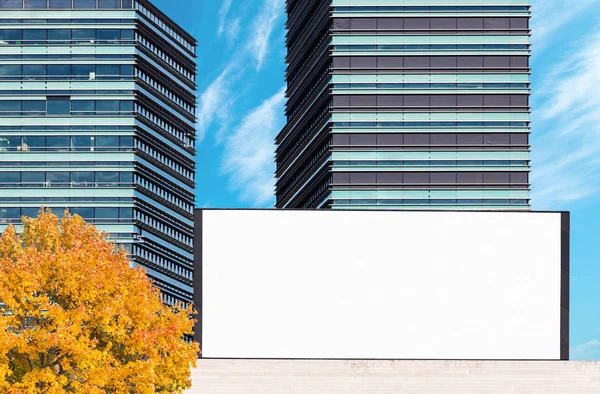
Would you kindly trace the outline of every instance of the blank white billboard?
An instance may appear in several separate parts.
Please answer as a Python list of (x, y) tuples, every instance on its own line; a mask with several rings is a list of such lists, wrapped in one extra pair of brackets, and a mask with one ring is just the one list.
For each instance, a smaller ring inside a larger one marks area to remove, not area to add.
[(568, 244), (560, 230), (569, 214), (520, 212), (297, 211), (286, 210), (202, 210), (198, 215), (197, 260), (201, 270), (196, 288), (201, 305), (200, 340), (204, 358), (366, 359), (565, 359), (564, 349), (568, 332), (568, 281), (560, 281), (568, 272), (568, 253), (560, 253)]

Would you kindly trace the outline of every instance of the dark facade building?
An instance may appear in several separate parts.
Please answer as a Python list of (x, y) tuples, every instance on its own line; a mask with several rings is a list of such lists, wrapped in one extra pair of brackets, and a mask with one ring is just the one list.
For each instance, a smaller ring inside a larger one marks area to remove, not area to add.
[(1, 228), (9, 222), (18, 224), (21, 216), (36, 216), (40, 206), (49, 207), (60, 215), (65, 208), (96, 224), (130, 252), (134, 263), (144, 267), (169, 304), (192, 301), (194, 180), (196, 41), (147, 0), (0, 0), (0, 212)]
[(287, 124), (277, 137), (276, 205), (280, 208), (384, 209), (529, 209), (529, 132), (529, 72), (529, 26), (530, 10), (527, 0), (508, 0), (500, 3), (482, 0), (467, 3), (457, 1), (373, 0), (288, 0), (287, 69)]

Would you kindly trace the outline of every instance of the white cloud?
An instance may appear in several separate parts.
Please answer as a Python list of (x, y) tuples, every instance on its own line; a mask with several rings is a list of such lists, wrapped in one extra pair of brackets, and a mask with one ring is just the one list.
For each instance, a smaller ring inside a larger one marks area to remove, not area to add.
[(218, 16), (218, 26), (217, 33), (219, 37), (221, 37), (224, 31), (227, 18), (229, 11), (231, 8), (232, 4), (232, 0), (223, 0)]
[(227, 121), (233, 103), (231, 98), (229, 77), (232, 70), (228, 67), (216, 78), (200, 96), (197, 114), (197, 139), (199, 142), (203, 140), (209, 127), (217, 119), (222, 123)]
[(593, 5), (598, 4), (600, 0), (532, 0), (532, 42), (535, 53), (539, 53), (547, 47), (550, 42), (550, 37), (561, 32), (561, 28), (573, 20), (579, 15)]
[(580, 49), (572, 53), (567, 53), (557, 66), (546, 75), (539, 89), (534, 90), (533, 104), (537, 109), (533, 114), (533, 148), (532, 155), (533, 163), (532, 178), (533, 188), (532, 195), (534, 208), (561, 208), (565, 203), (583, 199), (600, 192), (600, 103), (600, 41), (600, 33), (585, 38), (580, 45), (572, 45)]
[(264, 0), (264, 1), (253, 23), (248, 43), (248, 47), (251, 54), (254, 58), (256, 63), (256, 69), (259, 70), (262, 66), (265, 59), (269, 51), (270, 38), (278, 20), (284, 15), (284, 0)]
[(600, 341), (596, 340), (591, 341), (586, 343), (578, 346), (570, 347), (570, 360), (588, 360), (595, 361), (600, 360)]
[(241, 199), (255, 206), (263, 206), (272, 205), (274, 193), (274, 154), (275, 146), (274, 139), (285, 121), (282, 116), (285, 99), (285, 88), (282, 89), (249, 112), (226, 140), (222, 169), (223, 173), (228, 174), (231, 188), (240, 192)]
[(240, 28), (241, 18), (237, 18), (233, 19), (230, 23), (228, 28), (226, 32), (226, 36), (227, 42), (231, 45), (236, 41), (238, 37), (240, 32)]

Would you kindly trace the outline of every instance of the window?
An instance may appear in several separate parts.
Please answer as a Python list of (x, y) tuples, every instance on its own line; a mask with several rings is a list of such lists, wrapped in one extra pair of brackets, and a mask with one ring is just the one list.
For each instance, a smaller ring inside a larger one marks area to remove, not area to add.
[(120, 7), (120, 0), (98, 0), (98, 8), (101, 9), (119, 9)]
[(71, 175), (72, 185), (75, 187), (84, 187), (92, 185), (94, 181), (94, 172), (88, 171), (83, 171), (79, 172), (72, 172)]
[(17, 9), (22, 9), (22, 0), (0, 0), (0, 8), (8, 9), (12, 8)]
[[(118, 113), (119, 109), (119, 101), (115, 100), (99, 100), (97, 101), (96, 102), (96, 110), (98, 114), (107, 114)], [(118, 143), (115, 145), (113, 146), (118, 146)]]
[(98, 40), (105, 41), (119, 41), (121, 37), (120, 36), (120, 30), (112, 29), (98, 29), (96, 33), (96, 36)]
[(47, 104), (47, 111), (48, 115), (70, 115), (70, 99), (67, 97), (48, 97)]
[(9, 115), (13, 114), (15, 115), (20, 114), (21, 110), (21, 102), (16, 100), (0, 100), (0, 113), (3, 115)]
[(94, 215), (93, 214), (94, 211), (93, 208), (85, 207), (75, 207), (70, 209), (71, 214), (76, 215), (78, 215), (85, 219), (92, 219)]
[(117, 136), (96, 136), (96, 150), (99, 151), (107, 151), (116, 150), (116, 146), (117, 148), (119, 144), (119, 137)]
[(72, 139), (72, 145), (75, 151), (92, 151), (91, 147), (93, 146), (93, 141), (91, 136), (73, 136)]
[(118, 76), (120, 70), (119, 65), (97, 65), (96, 68), (96, 72), (98, 76)]
[(75, 100), (71, 102), (71, 110), (74, 115), (93, 115), (95, 110), (95, 100)]
[(69, 172), (47, 172), (46, 175), (46, 185), (49, 186), (66, 186), (69, 182)]
[(13, 76), (17, 76), (21, 75), (21, 66), (17, 65), (0, 65), (0, 78), (5, 77)]
[(53, 30), (48, 30), (48, 40), (62, 43), (70, 43), (71, 37), (71, 30), (69, 29), (51, 29)]
[(66, 9), (71, 8), (72, 4), (72, 0), (49, 0), (49, 8), (52, 9)]
[(8, 171), (6, 172), (0, 172), (0, 184), (3, 184), (3, 186), (18, 186), (20, 182), (20, 172)]
[(40, 208), (38, 207), (23, 207), (25, 208), (21, 208), (21, 216), (32, 217), (37, 217), (40, 210)]
[(22, 150), (27, 151), (43, 151), (45, 148), (45, 137), (41, 136), (25, 136), (24, 135), (23, 140)]
[[(71, 74), (71, 66), (67, 64), (52, 64), (47, 66), (47, 70), (48, 76), (59, 77), (61, 77), (58, 79), (69, 79)], [(58, 78), (53, 78), (56, 79)]]
[(47, 151), (67, 151), (70, 146), (70, 140), (69, 136), (47, 136), (46, 141)]
[(20, 218), (20, 209), (15, 207), (4, 207), (0, 209), (0, 221), (4, 223), (8, 222), (7, 221), (6, 219), (13, 219)]
[(95, 9), (96, 7), (96, 0), (73, 0), (73, 8), (78, 9)]
[(33, 8), (42, 9), (46, 9), (47, 7), (47, 1), (45, 0), (25, 0), (25, 8), (28, 9)]
[(25, 44), (46, 44), (47, 36), (47, 30), (43, 29), (30, 29), (26, 30), (23, 30), (23, 39)]
[(119, 172), (96, 172), (96, 182), (106, 185), (112, 186), (116, 186), (118, 184), (119, 180)]
[(35, 187), (42, 187), (45, 181), (45, 173), (43, 172), (33, 171), (31, 172), (22, 172), (21, 180), (24, 185), (24, 186)]
[(95, 66), (93, 65), (72, 65), (71, 68), (71, 75), (78, 78), (75, 79), (90, 79), (91, 73), (95, 73)]
[(3, 136), (5, 137), (0, 137), (0, 152), (3, 151), (13, 151), (17, 149), (20, 145), (21, 143), (21, 138), (18, 136)]
[(39, 77), (42, 77), (46, 75), (46, 66), (44, 65), (23, 65), (23, 79), (31, 79), (29, 80), (42, 79)]
[(25, 115), (46, 115), (46, 101), (42, 100), (24, 100), (22, 103), (22, 110)]
[(73, 30), (72, 31), (72, 40), (78, 42), (90, 42), (94, 40), (95, 40), (95, 30), (93, 29), (75, 29)]
[(115, 221), (118, 217), (118, 208), (114, 207), (115, 208), (111, 207), (107, 208), (96, 208), (95, 211), (95, 217), (98, 222), (104, 222)]
[(132, 112), (133, 110), (133, 102), (128, 100), (124, 100), (119, 102), (119, 111), (124, 112)]
[(134, 37), (133, 30), (121, 30), (121, 39), (124, 40), (133, 40), (133, 35)]
[(1, 29), (0, 32), (0, 41), (17, 41), (22, 39), (23, 35), (22, 30), (15, 30)]

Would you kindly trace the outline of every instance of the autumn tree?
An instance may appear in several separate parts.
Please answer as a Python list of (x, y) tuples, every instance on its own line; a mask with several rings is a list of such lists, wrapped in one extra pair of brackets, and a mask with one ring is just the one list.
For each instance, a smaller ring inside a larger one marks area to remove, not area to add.
[(190, 366), (194, 364), (199, 350), (197, 344), (186, 342), (183, 338), (191, 333), (193, 325), (192, 310), (181, 306), (169, 307), (162, 303), (159, 292), (153, 286), (142, 268), (131, 268), (126, 252), (107, 240), (106, 235), (76, 215), (66, 214), (60, 221), (53, 213), (41, 211), (38, 218), (23, 218), (23, 231), (18, 235), (14, 226), (9, 226), (0, 237), (0, 393), (86, 393), (179, 393), (190, 386)]

